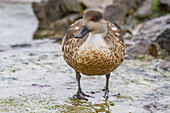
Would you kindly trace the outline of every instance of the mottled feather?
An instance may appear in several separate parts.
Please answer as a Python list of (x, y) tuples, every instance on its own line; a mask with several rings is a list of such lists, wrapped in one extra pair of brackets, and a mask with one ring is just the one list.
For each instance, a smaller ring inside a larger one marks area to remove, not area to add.
[(92, 47), (89, 51), (85, 50), (84, 53), (86, 54), (83, 54), (83, 51), (79, 52), (79, 50), (82, 45), (87, 39), (89, 34), (85, 35), (84, 37), (80, 39), (74, 38), (75, 36), (80, 30), (81, 29), (83, 20), (82, 19), (75, 22), (75, 23), (71, 25), (66, 36), (64, 37), (62, 45), (62, 49), (64, 58), (67, 63), (78, 72), (79, 72), (86, 75), (100, 75), (107, 74), (114, 70), (115, 69), (122, 63), (124, 59), (125, 51), (124, 43), (119, 30), (115, 25), (110, 23), (111, 22), (107, 22), (107, 32), (105, 38), (104, 36), (104, 40), (107, 45), (107, 47), (101, 47), (96, 50), (95, 51)]

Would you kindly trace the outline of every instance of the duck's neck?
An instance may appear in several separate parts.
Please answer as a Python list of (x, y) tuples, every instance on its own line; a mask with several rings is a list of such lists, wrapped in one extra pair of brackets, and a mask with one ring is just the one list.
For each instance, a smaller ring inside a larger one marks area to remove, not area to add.
[(95, 34), (89, 33), (89, 35), (87, 39), (84, 43), (83, 45), (87, 45), (85, 46), (93, 44), (94, 46), (94, 44), (97, 45), (104, 45), (105, 43), (104, 39), (105, 35), (106, 34)]

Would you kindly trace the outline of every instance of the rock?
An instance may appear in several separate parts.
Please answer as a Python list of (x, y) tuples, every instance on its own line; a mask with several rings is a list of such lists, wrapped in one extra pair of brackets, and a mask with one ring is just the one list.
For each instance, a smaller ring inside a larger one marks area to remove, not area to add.
[(56, 29), (61, 30), (59, 31), (63, 30), (68, 29), (71, 24), (81, 16), (78, 14), (72, 14), (70, 15), (69, 15), (61, 19), (56, 20), (54, 23), (54, 24), (53, 28)]
[[(62, 39), (63, 35), (64, 36), (68, 29), (71, 24), (72, 23), (77, 20), (80, 16), (79, 14), (80, 10), (78, 4), (78, 0), (47, 0), (36, 3), (38, 2), (33, 2), (32, 6), (35, 13), (39, 21), (39, 26), (37, 30), (34, 34), (34, 39), (48, 38), (55, 39)], [(61, 25), (62, 24), (64, 25)]]
[(145, 22), (139, 31), (139, 34), (138, 34), (140, 37), (141, 38), (147, 39), (151, 41), (155, 41), (160, 34), (168, 28), (170, 28), (170, 15), (166, 15), (168, 16), (164, 16), (157, 18), (156, 18), (152, 20)]
[[(156, 41), (160, 46), (162, 48), (166, 50), (169, 56), (170, 54), (170, 27), (166, 29), (157, 37)], [(169, 25), (170, 25), (170, 24), (169, 23)]]
[[(170, 15), (166, 15), (168, 16), (164, 16), (145, 22), (142, 26), (139, 31), (135, 36), (136, 37), (138, 37), (132, 40), (136, 43), (130, 47), (127, 47), (127, 54), (132, 58), (138, 58), (140, 55), (145, 54), (149, 54), (155, 57), (160, 56), (162, 58), (167, 57), (165, 56), (170, 55), (170, 20)], [(165, 49), (165, 52), (160, 49), (157, 48), (162, 47), (160, 48)]]
[(121, 26), (124, 25), (126, 18), (127, 15), (133, 13), (133, 10), (139, 6), (142, 2), (142, 0), (115, 0), (112, 4), (107, 6), (104, 11), (104, 15), (105, 19), (111, 22), (112, 23), (117, 24), (115, 25), (122, 27), (120, 28), (124, 28)]
[(126, 51), (127, 55), (131, 56), (129, 57), (133, 59), (140, 57), (138, 56), (145, 54), (149, 54), (149, 50), (150, 44), (146, 39), (142, 39), (137, 42), (137, 43), (130, 47), (126, 49), (127, 53)]
[(52, 22), (65, 16), (70, 14), (71, 13), (78, 13), (79, 11), (78, 5), (78, 1), (76, 0), (70, 0), (72, 1), (68, 0), (45, 0), (47, 1), (38, 2), (40, 3), (35, 2), (34, 1), (32, 5), (35, 13), (40, 22), (43, 20), (45, 20), (47, 25), (51, 22)]
[(152, 15), (152, 10), (153, 0), (145, 0), (142, 5), (138, 8), (135, 14), (135, 16), (137, 16), (139, 18), (145, 18), (151, 15)]
[(97, 10), (103, 12), (105, 7), (108, 5), (112, 4), (113, 0), (106, 0), (108, 1), (104, 0), (79, 0), (79, 3), (80, 5), (85, 7), (86, 8), (85, 11), (90, 10)]
[(70, 15), (69, 15), (63, 18), (57, 20), (53, 22), (45, 29), (38, 29), (34, 34), (34, 39), (40, 39), (45, 38), (56, 39), (58, 41), (62, 39), (66, 33), (70, 25), (81, 16), (78, 14), (72, 14)]
[(166, 50), (167, 53), (170, 54), (170, 34), (169, 36), (170, 32), (170, 15), (166, 15), (168, 16), (164, 16), (148, 21), (145, 23), (143, 25), (139, 32), (138, 37), (139, 35), (139, 39), (143, 38), (149, 41), (150, 42), (156, 42), (161, 47)]
[(108, 1), (104, 0), (79, 0), (78, 2), (83, 4), (87, 7), (94, 7), (92, 6), (96, 7), (94, 6), (99, 6), (104, 8), (108, 5), (114, 2), (112, 1), (114, 0), (106, 0)]
[(105, 8), (104, 13), (104, 18), (112, 23), (116, 25), (121, 26), (124, 24), (126, 13), (127, 15), (127, 9), (126, 11), (125, 5), (119, 4), (120, 3), (116, 3), (109, 5)]
[(170, 12), (170, 0), (160, 0), (159, 5), (160, 9), (165, 12)]

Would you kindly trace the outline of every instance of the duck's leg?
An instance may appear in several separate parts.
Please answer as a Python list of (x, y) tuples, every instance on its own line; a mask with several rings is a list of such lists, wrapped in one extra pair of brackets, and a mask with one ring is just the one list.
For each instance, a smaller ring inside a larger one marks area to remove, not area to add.
[(110, 73), (108, 74), (106, 74), (106, 85), (104, 89), (105, 92), (104, 97), (107, 98), (108, 98), (109, 92), (109, 83)]
[(80, 83), (81, 76), (79, 72), (76, 72), (76, 77), (78, 84), (78, 90), (76, 94), (74, 95), (73, 96), (74, 99), (81, 99), (88, 100), (88, 99), (84, 97), (92, 97), (90, 95), (86, 95), (84, 92), (83, 94)]

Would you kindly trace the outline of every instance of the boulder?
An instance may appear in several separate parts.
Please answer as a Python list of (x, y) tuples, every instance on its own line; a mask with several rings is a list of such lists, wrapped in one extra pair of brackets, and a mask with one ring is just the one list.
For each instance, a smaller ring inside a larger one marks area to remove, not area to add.
[(106, 6), (105, 10), (104, 11), (104, 15), (105, 19), (111, 22), (112, 23), (116, 24), (116, 25), (121, 27), (122, 29), (125, 22), (127, 14), (128, 15), (134, 12), (132, 11), (137, 8), (142, 2), (144, 0), (116, 0), (110, 5)]
[(104, 13), (104, 18), (114, 24), (120, 27), (121, 26), (124, 24), (125, 19), (127, 12), (125, 5), (119, 3), (115, 3), (110, 5), (109, 5), (105, 8)]
[[(166, 29), (161, 33), (160, 34), (157, 38), (156, 41), (160, 46), (161, 48), (165, 49), (169, 56), (170, 54), (170, 27)], [(169, 25), (170, 25), (170, 24), (169, 23)]]
[(170, 12), (170, 0), (160, 0), (159, 2), (159, 6), (162, 11), (166, 12)]
[(105, 7), (108, 5), (112, 4), (113, 2), (113, 0), (79, 0), (79, 4), (85, 8), (85, 11), (90, 10), (97, 10), (101, 12), (103, 12)]
[(34, 34), (34, 39), (48, 38), (52, 39), (61, 40), (63, 38), (67, 31), (70, 25), (81, 16), (78, 14), (72, 14), (70, 15), (69, 15), (63, 18), (57, 20), (53, 22), (48, 26), (44, 29), (41, 29), (43, 28), (37, 30)]
[[(72, 22), (76, 21), (80, 16), (79, 14), (80, 10), (78, 4), (78, 0), (44, 0), (46, 1), (37, 2), (33, 2), (32, 5), (34, 11), (36, 16), (39, 21), (39, 26), (37, 30), (34, 34), (34, 39), (47, 38), (58, 39), (62, 39), (63, 35), (64, 36)], [(62, 24), (64, 25), (61, 25)]]
[(169, 36), (170, 32), (170, 15), (166, 15), (168, 16), (164, 16), (148, 21), (145, 23), (144, 23), (142, 28), (140, 29), (139, 34), (139, 38), (143, 38), (151, 42), (156, 42), (161, 47), (166, 50), (167, 53), (170, 54), (170, 34)]
[(153, 0), (145, 0), (142, 5), (138, 8), (135, 14), (135, 16), (136, 16), (141, 19), (144, 18), (148, 17), (148, 16), (152, 15), (153, 11), (152, 10)]
[(170, 28), (170, 15), (166, 15), (168, 16), (162, 16), (151, 20), (144, 23), (139, 32), (139, 34), (138, 34), (140, 38), (148, 39), (150, 41), (155, 41), (159, 35), (163, 33), (166, 29)]
[(135, 59), (140, 57), (138, 56), (145, 54), (149, 54), (150, 42), (149, 43), (146, 39), (142, 39), (137, 42), (132, 46), (126, 49), (126, 53), (130, 58)]
[(170, 55), (170, 22), (170, 15), (166, 15), (168, 16), (164, 16), (156, 18), (152, 20), (148, 21), (143, 24), (136, 37), (138, 37), (135, 40), (136, 43), (132, 46), (129, 48), (127, 48), (127, 54), (128, 54), (134, 58), (138, 58), (140, 55), (145, 54), (150, 54), (154, 56), (155, 57), (157, 57), (158, 53), (158, 50), (156, 45), (159, 45), (163, 50), (164, 48), (168, 56), (169, 55)]

